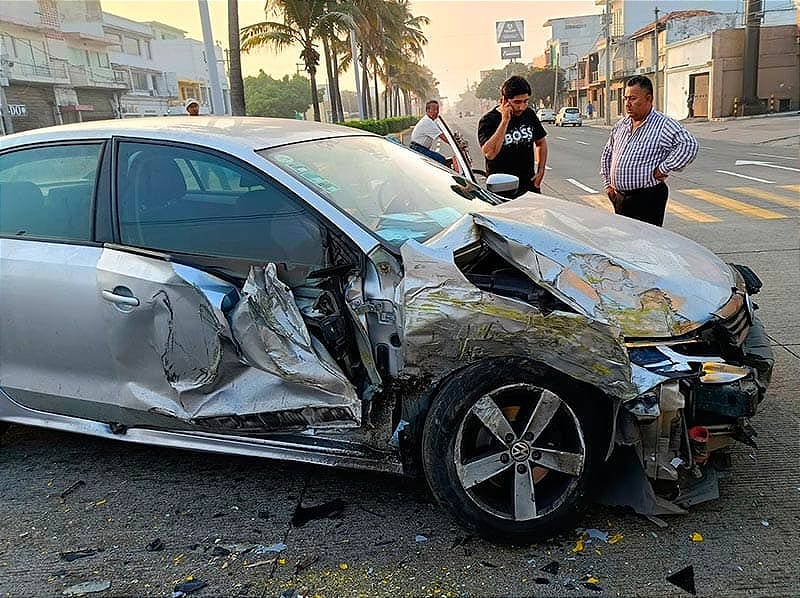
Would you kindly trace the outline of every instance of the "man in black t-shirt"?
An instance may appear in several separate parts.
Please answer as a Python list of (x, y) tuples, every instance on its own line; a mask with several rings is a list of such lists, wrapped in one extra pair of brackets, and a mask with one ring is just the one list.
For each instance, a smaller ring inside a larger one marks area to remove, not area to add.
[(539, 193), (545, 170), (547, 155), (546, 133), (535, 113), (528, 105), (531, 92), (530, 84), (521, 76), (512, 76), (502, 85), (500, 104), (483, 116), (478, 124), (478, 139), (485, 157), (487, 174), (500, 173), (512, 174), (518, 177), (520, 181), (518, 190), (507, 197), (514, 198), (528, 191)]

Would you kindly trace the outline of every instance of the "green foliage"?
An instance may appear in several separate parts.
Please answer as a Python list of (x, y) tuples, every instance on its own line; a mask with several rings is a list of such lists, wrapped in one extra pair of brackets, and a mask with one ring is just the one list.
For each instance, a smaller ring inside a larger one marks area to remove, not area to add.
[(344, 121), (343, 125), (358, 129), (365, 130), (381, 135), (400, 132), (414, 125), (420, 119), (415, 116), (402, 116), (400, 117), (392, 117), (378, 120), (374, 119)]
[[(490, 71), (487, 77), (482, 80), (475, 90), (475, 95), (479, 98), (493, 100), (498, 100), (500, 96), (500, 89), (504, 81), (512, 75), (516, 74), (522, 76), (528, 81), (532, 88), (531, 101), (531, 106), (534, 107), (550, 99), (553, 93), (554, 73), (553, 69), (530, 68), (518, 63), (510, 63), (504, 69)], [(559, 69), (559, 86), (563, 87), (564, 81), (564, 71)]]
[(275, 79), (260, 70), (258, 77), (249, 76), (244, 79), (245, 101), (247, 108), (247, 114), (251, 116), (263, 116), (292, 118), (296, 112), (305, 113), (311, 105), (311, 90), (309, 80), (297, 74), (290, 78), (287, 74), (281, 79)]

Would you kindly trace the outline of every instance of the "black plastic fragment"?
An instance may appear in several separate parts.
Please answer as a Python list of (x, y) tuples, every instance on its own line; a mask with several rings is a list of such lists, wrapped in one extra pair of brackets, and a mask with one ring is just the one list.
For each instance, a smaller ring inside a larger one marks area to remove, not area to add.
[(692, 595), (696, 595), (696, 591), (693, 567), (694, 566), (690, 565), (670, 575), (665, 579), (670, 583), (684, 590)]
[(85, 481), (79, 480), (74, 483), (61, 492), (60, 497), (64, 498), (79, 488), (86, 485)]
[(207, 586), (207, 582), (200, 580), (194, 580), (182, 582), (176, 585), (174, 589), (174, 593), (180, 593), (187, 594), (192, 593), (201, 589)]
[(70, 562), (83, 558), (94, 556), (98, 551), (94, 549), (87, 549), (83, 550), (64, 552), (60, 553), (60, 558), (65, 561)]
[(146, 547), (146, 551), (151, 552), (155, 552), (163, 550), (165, 546), (163, 542), (160, 538), (156, 538), (149, 543)]
[(543, 577), (537, 577), (533, 579), (534, 583), (541, 585), (546, 585), (550, 583), (550, 579)]
[(231, 551), (221, 546), (214, 546), (212, 549), (211, 556), (228, 556), (231, 552)]
[(544, 571), (553, 575), (557, 575), (559, 571), (560, 565), (558, 561), (553, 561), (542, 567), (541, 571)]
[(337, 499), (311, 507), (304, 507), (299, 503), (290, 523), (295, 527), (301, 527), (312, 520), (327, 518), (329, 519), (338, 518), (346, 506), (342, 499)]

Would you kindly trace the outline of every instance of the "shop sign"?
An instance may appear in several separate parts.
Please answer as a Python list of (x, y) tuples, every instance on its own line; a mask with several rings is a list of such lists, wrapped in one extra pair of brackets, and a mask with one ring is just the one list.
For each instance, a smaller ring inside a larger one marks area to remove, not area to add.
[(27, 116), (27, 106), (24, 104), (10, 104), (7, 106), (9, 115), (13, 117), (23, 117)]

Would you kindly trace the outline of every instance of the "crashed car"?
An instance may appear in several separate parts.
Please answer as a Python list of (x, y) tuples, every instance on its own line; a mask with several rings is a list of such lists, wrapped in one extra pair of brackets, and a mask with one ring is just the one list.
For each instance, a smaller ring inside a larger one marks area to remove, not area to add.
[(699, 481), (711, 479), (713, 456), (754, 435), (748, 422), (764, 395), (774, 361), (751, 298), (761, 283), (747, 267), (725, 264), (708, 250), (669, 231), (546, 196), (505, 201), (492, 193), (517, 182), (495, 174), (481, 187), (461, 154), (458, 174), (388, 140), (356, 129), (290, 120), (198, 117), (92, 122), (16, 134), (0, 139), (0, 423), (37, 426), (138, 443), (425, 476), (434, 496), (464, 526), (496, 541), (529, 543), (574, 522), (575, 510), (592, 494), (598, 471), (627, 453), (619, 501), (636, 494), (635, 508), (653, 513), (679, 511)]

